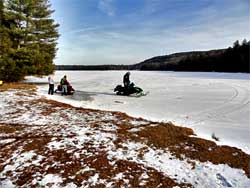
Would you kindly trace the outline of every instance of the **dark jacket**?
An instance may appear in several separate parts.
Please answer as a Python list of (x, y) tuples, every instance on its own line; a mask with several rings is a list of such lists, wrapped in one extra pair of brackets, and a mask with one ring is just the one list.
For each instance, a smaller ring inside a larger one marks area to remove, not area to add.
[(68, 85), (69, 84), (67, 80), (67, 79), (62, 78), (61, 81), (61, 85)]
[(124, 86), (128, 86), (130, 83), (129, 75), (130, 77), (129, 73), (126, 73), (123, 78), (123, 80)]

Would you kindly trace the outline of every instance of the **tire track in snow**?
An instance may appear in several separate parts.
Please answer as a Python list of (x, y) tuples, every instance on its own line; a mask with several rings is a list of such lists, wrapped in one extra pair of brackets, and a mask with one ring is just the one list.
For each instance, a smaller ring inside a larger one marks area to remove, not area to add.
[[(228, 100), (221, 105), (215, 108), (212, 108), (208, 110), (203, 111), (196, 115), (195, 116), (197, 117), (202, 116), (206, 116), (206, 117), (192, 123), (189, 125), (193, 127), (205, 121), (210, 120), (224, 116), (237, 111), (241, 109), (250, 104), (250, 93), (248, 89), (244, 87), (237, 85), (234, 86), (231, 86), (235, 92), (235, 94)], [(239, 104), (239, 105), (237, 104), (238, 102)]]

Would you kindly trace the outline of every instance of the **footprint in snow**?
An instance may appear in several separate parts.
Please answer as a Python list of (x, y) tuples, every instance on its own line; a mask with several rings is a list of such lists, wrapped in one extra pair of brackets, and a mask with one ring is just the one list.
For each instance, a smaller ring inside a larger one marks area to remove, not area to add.
[(226, 178), (219, 173), (217, 173), (216, 176), (219, 181), (223, 186), (228, 187), (232, 187), (232, 185), (228, 182)]
[(125, 104), (125, 102), (119, 101), (114, 101), (115, 103), (124, 104)]

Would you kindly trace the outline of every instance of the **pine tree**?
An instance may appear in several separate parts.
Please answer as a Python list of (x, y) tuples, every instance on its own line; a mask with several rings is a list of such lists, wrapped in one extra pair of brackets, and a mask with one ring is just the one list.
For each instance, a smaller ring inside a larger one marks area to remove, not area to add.
[[(21, 79), (26, 75), (46, 75), (52, 73), (54, 69), (53, 60), (56, 54), (56, 42), (59, 36), (57, 29), (59, 25), (54, 23), (54, 20), (50, 17), (53, 12), (50, 8), (51, 5), (49, 4), (48, 0), (5, 0), (5, 3), (2, 3), (2, 7), (5, 6), (2, 10), (4, 19), (6, 23), (6, 32), (8, 36), (3, 38), (9, 38), (11, 43), (8, 47), (8, 53), (0, 59), (5, 59), (4, 67), (5, 71), (5, 78), (2, 79), (9, 81), (13, 81)], [(8, 72), (7, 68), (11, 63), (14, 67), (13, 70), (15, 70), (21, 75), (16, 78), (15, 77), (11, 79), (6, 74)], [(0, 78), (4, 76), (0, 73)], [(4, 45), (8, 44), (5, 40)], [(6, 62), (9, 62), (7, 67), (6, 65)]]
[(12, 45), (13, 45), (10, 34), (10, 29), (13, 23), (10, 19), (7, 22), (6, 16), (4, 12), (4, 1), (0, 0), (0, 80), (9, 81), (15, 81), (20, 79), (24, 77), (22, 70), (18, 67), (17, 67), (15, 63), (11, 57), (12, 51), (13, 53)]
[(240, 40), (236, 40), (233, 45), (233, 48), (238, 48), (240, 46), (239, 41)]
[(0, 1), (0, 61), (1, 59), (1, 58), (3, 55), (7, 47), (5, 45), (4, 38), (5, 40), (9, 37), (6, 36), (6, 31), (4, 17), (3, 9), (4, 9), (3, 1), (1, 0)]
[(37, 0), (35, 1), (37, 2), (33, 1), (34, 5), (33, 20), (33, 24), (34, 28), (33, 33), (33, 38), (36, 44), (38, 44), (38, 50), (43, 53), (38, 54), (38, 59), (42, 59), (40, 65), (42, 68), (38, 70), (40, 74), (47, 74), (52, 72), (54, 68), (53, 63), (53, 59), (55, 58), (56, 52), (56, 40), (58, 39), (59, 35), (57, 29), (59, 25), (54, 23), (54, 20), (50, 18), (51, 14), (55, 11), (50, 10), (51, 5), (48, 2), (48, 0)]

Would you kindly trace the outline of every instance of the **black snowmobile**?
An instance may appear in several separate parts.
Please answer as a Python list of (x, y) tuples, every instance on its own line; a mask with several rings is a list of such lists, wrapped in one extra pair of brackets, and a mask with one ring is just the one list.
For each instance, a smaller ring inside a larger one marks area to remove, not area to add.
[(115, 91), (117, 95), (123, 95), (128, 96), (132, 94), (134, 94), (138, 95), (143, 94), (143, 90), (139, 87), (135, 86), (134, 83), (130, 83), (128, 87), (126, 88), (121, 85), (117, 85), (114, 89), (114, 93)]

